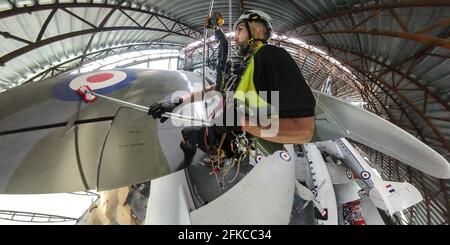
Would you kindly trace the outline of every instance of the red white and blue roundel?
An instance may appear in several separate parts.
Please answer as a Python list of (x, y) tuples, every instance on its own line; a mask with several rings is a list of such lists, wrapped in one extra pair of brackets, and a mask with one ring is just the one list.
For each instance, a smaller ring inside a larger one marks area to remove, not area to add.
[(285, 160), (286, 161), (290, 161), (291, 158), (288, 152), (284, 151), (280, 152), (280, 155), (281, 159)]
[(351, 171), (352, 170), (346, 169), (346, 175), (348, 179), (352, 179), (353, 177), (353, 175)]
[(363, 180), (367, 180), (370, 179), (371, 175), (368, 171), (362, 171), (361, 173), (361, 177)]
[(123, 88), (127, 86), (134, 81), (137, 77), (136, 73), (128, 70), (111, 70), (109, 71), (99, 71), (87, 73), (65, 81), (58, 83), (55, 87), (53, 91), (53, 95), (57, 98), (64, 101), (77, 101), (81, 99), (79, 95), (75, 92), (82, 86), (87, 86), (93, 91), (99, 94), (108, 94)]
[(255, 158), (255, 161), (257, 165), (263, 158), (263, 155), (259, 154), (257, 154)]
[(358, 192), (358, 195), (363, 198), (363, 197), (367, 197), (368, 196), (366, 191), (364, 189), (360, 189)]

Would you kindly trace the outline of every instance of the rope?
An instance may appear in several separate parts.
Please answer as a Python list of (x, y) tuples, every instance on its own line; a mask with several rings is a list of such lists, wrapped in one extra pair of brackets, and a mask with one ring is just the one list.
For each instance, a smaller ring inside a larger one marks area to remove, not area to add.
[(242, 161), (243, 155), (244, 154), (240, 155), (239, 160), (238, 158), (237, 168), (236, 172), (233, 178), (229, 181), (226, 182), (228, 183), (233, 183), (236, 179), (239, 174), (240, 170), (240, 164)]

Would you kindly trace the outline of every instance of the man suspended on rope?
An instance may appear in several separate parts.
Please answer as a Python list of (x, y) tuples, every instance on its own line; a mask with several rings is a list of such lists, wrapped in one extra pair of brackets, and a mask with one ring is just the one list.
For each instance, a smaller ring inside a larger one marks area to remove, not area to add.
[[(235, 119), (234, 124), (230, 126), (190, 127), (183, 129), (182, 133), (183, 139), (180, 145), (186, 155), (182, 166), (186, 167), (190, 165), (197, 148), (205, 152), (209, 152), (218, 148), (231, 146), (232, 149), (234, 145), (228, 143), (238, 136), (246, 135), (251, 137), (257, 151), (266, 156), (277, 150), (283, 149), (282, 144), (300, 144), (309, 142), (312, 138), (315, 129), (314, 116), (315, 101), (313, 95), (296, 63), (285, 49), (267, 44), (273, 30), (270, 17), (267, 13), (257, 10), (251, 10), (243, 13), (234, 24), (235, 35), (234, 40), (243, 59), (239, 68), (235, 70), (234, 75), (220, 87), (214, 85), (207, 87), (206, 91), (217, 90), (224, 94), (228, 91), (236, 92), (234, 96), (225, 96), (226, 103), (225, 107), (237, 110), (236, 104), (245, 105), (246, 116)], [(268, 128), (260, 125), (249, 127), (249, 108), (261, 108), (271, 104), (271, 96), (267, 96), (267, 101), (257, 95), (263, 91), (272, 92), (279, 91), (279, 108), (277, 108), (278, 132), (268, 138), (263, 132)], [(163, 101), (156, 103), (150, 107), (149, 114), (156, 118), (160, 118), (162, 113), (170, 112), (184, 101), (191, 102), (193, 98), (199, 97), (194, 94), (177, 99), (176, 103), (169, 101)]]

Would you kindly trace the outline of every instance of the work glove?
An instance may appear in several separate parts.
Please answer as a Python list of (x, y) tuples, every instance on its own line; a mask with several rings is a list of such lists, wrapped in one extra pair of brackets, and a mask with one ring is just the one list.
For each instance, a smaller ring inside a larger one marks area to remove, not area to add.
[(150, 106), (147, 114), (152, 116), (154, 118), (161, 118), (160, 121), (161, 123), (165, 122), (168, 118), (169, 117), (162, 117), (162, 113), (163, 114), (167, 112), (171, 112), (179, 105), (183, 103), (183, 99), (181, 97), (177, 97), (173, 100), (176, 102), (173, 102), (169, 100), (162, 100), (153, 104)]

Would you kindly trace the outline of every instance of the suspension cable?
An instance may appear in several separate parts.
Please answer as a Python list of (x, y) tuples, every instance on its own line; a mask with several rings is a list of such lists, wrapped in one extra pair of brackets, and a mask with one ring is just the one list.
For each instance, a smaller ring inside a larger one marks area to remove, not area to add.
[(232, 0), (230, 0), (228, 1), (229, 5), (229, 44), (228, 53), (230, 65), (231, 65), (230, 70), (231, 71), (233, 67), (232, 58), (232, 35), (231, 35), (234, 30), (233, 31), (232, 20)]
[[(207, 43), (208, 27), (208, 23), (212, 15), (212, 11), (214, 4), (214, 0), (211, 0), (208, 12), (208, 15), (205, 24), (204, 28), (204, 32), (203, 43), (204, 43), (203, 48), (203, 65), (202, 69), (203, 73), (203, 81), (202, 100), (206, 99), (205, 98), (206, 88), (206, 51)], [(207, 105), (206, 101), (204, 101), (205, 110), (206, 116), (207, 114)]]

